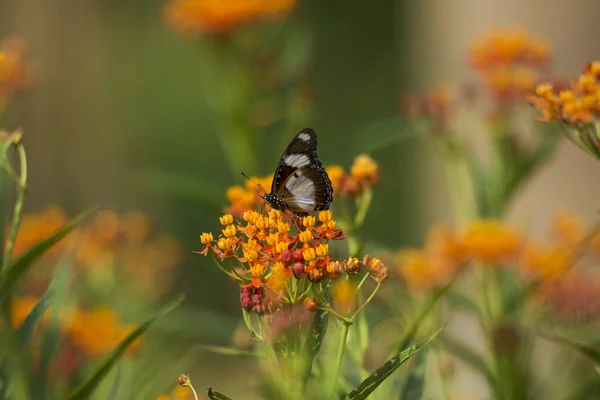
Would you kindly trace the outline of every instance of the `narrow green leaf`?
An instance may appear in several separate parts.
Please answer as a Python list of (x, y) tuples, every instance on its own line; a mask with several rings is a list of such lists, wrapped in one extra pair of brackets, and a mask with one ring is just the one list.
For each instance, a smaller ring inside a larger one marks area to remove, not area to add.
[(575, 350), (587, 358), (591, 360), (595, 364), (596, 368), (600, 368), (600, 348), (592, 345), (582, 343), (563, 337), (555, 335), (550, 335), (542, 333), (538, 333), (539, 336), (550, 341), (560, 344), (565, 345)]
[(65, 262), (65, 265), (60, 267), (58, 272), (51, 282), (46, 291), (30, 312), (20, 327), (19, 326), (18, 334), (21, 339), (23, 347), (26, 347), (33, 334), (35, 328), (47, 310), (54, 301), (57, 291), (63, 288), (68, 275), (70, 264)]
[(354, 146), (365, 153), (370, 153), (410, 140), (425, 136), (415, 127), (415, 123), (403, 117), (396, 117), (389, 119), (367, 124), (359, 128), (354, 135)]
[(470, 348), (452, 338), (447, 335), (442, 335), (440, 340), (445, 349), (450, 353), (461, 359), (463, 361), (468, 365), (485, 376), (490, 384), (493, 384), (494, 380), (493, 374), (484, 359)]
[(347, 400), (364, 400), (399, 367), (420, 350), (434, 340), (437, 335), (441, 332), (443, 328), (441, 328), (425, 342), (417, 345), (414, 345), (395, 356), (390, 359), (367, 378), (355, 389), (350, 392), (345, 398)]
[(83, 399), (87, 399), (124, 353), (129, 346), (140, 336), (144, 333), (159, 319), (166, 315), (183, 301), (184, 296), (179, 296), (154, 315), (141, 324), (122, 341), (112, 354), (108, 356), (87, 381), (72, 393), (68, 398), (70, 400)]
[(249, 357), (253, 358), (260, 357), (256, 352), (243, 350), (232, 347), (220, 346), (216, 346), (202, 345), (197, 347), (204, 351), (210, 352), (215, 354), (224, 355), (244, 357)]
[(442, 287), (437, 289), (425, 302), (417, 312), (415, 316), (410, 320), (399, 341), (396, 347), (397, 351), (399, 352), (406, 348), (413, 339), (423, 321), (440, 299), (448, 290), (456, 278), (456, 274), (447, 284)]
[(39, 242), (30, 248), (9, 266), (4, 275), (2, 275), (0, 282), (0, 301), (3, 301), (6, 297), (14, 288), (34, 263), (56, 244), (92, 214), (100, 208), (94, 207), (80, 214), (48, 237)]
[(416, 355), (412, 365), (411, 371), (409, 373), (403, 386), (400, 398), (402, 400), (421, 400), (423, 397), (425, 382), (426, 363), (428, 351), (424, 350)]
[(118, 395), (120, 387), (121, 379), (121, 367), (117, 367), (116, 373), (112, 387), (108, 397), (107, 400), (117, 400), (119, 399)]
[(304, 364), (302, 372), (302, 382), (306, 383), (310, 376), (312, 369), (312, 365), (315, 358), (319, 352), (327, 331), (328, 323), (328, 312), (324, 310), (317, 310), (315, 314), (303, 348), (303, 360)]
[(232, 399), (216, 391), (214, 391), (210, 386), (207, 388), (207, 392), (209, 399), (214, 400), (232, 400)]

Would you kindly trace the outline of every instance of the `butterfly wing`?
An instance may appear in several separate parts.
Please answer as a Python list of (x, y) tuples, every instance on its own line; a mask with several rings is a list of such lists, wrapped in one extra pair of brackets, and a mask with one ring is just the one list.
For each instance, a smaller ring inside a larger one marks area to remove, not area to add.
[(272, 183), (271, 194), (276, 194), (278, 199), (285, 202), (291, 211), (299, 213), (328, 209), (333, 200), (333, 192), (330, 180), (317, 155), (317, 137), (313, 129), (304, 129), (292, 140), (286, 149), (277, 167)]
[(333, 199), (331, 185), (329, 178), (323, 168), (316, 168), (309, 166), (305, 166), (297, 169), (290, 175), (282, 185), (278, 193), (278, 198), (285, 202), (289, 210), (295, 213), (305, 213), (320, 210), (324, 210), (328, 209)]

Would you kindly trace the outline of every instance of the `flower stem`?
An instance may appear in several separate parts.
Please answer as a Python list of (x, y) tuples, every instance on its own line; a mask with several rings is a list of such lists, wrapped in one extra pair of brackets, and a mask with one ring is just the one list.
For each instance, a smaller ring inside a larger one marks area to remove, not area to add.
[(343, 321), (341, 336), (336, 359), (333, 379), (331, 385), (331, 389), (329, 399), (334, 400), (336, 392), (338, 380), (340, 374), (344, 356), (349, 328), (353, 321)]
[(379, 289), (381, 284), (381, 282), (378, 282), (376, 287), (371, 294), (366, 300), (355, 312), (350, 319), (354, 319), (366, 306), (373, 298)]
[(27, 162), (25, 150), (22, 144), (18, 144), (18, 151), (20, 163), (20, 175), (16, 187), (17, 193), (15, 205), (13, 211), (13, 215), (11, 225), (11, 230), (3, 260), (0, 267), (0, 271), (8, 266), (12, 259), (12, 255), (14, 246), (20, 225), (25, 195), (27, 188)]

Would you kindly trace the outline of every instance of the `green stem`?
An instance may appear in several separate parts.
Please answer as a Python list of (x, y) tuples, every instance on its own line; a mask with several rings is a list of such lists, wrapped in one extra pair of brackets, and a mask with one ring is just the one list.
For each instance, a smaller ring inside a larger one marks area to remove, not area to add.
[(340, 341), (337, 354), (334, 373), (331, 385), (331, 389), (329, 397), (330, 400), (334, 400), (335, 398), (338, 381), (343, 361), (349, 329), (352, 323), (351, 321), (344, 321), (343, 324)]
[(12, 218), (10, 234), (2, 264), (0, 267), (0, 271), (8, 266), (12, 259), (12, 254), (16, 238), (20, 225), (25, 195), (27, 188), (27, 162), (25, 150), (23, 145), (19, 144), (17, 149), (18, 149), (20, 164), (20, 176), (17, 183), (17, 195)]
[(225, 269), (215, 258), (213, 254), (213, 258), (212, 256), (214, 262), (220, 270), (233, 279), (242, 282), (244, 282), (244, 280), (237, 276), (238, 275), (233, 274)]
[(379, 288), (380, 288), (381, 282), (378, 282), (376, 287), (371, 294), (367, 299), (355, 312), (350, 318), (352, 320), (363, 310), (374, 297)]

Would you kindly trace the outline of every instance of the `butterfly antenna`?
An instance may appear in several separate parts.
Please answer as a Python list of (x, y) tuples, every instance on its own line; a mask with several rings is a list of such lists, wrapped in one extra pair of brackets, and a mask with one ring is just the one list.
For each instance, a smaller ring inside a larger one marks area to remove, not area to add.
[(258, 183), (254, 181), (243, 172), (240, 173), (248, 180), (253, 183), (257, 186), (266, 194), (267, 194), (266, 190)]

